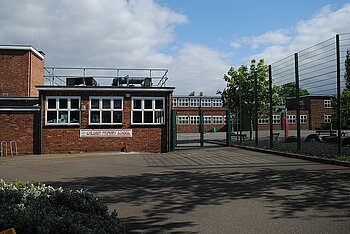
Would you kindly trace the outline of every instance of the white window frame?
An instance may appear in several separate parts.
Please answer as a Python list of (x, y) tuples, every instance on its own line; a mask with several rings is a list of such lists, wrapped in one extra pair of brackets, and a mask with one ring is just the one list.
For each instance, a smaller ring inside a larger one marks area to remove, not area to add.
[(280, 115), (275, 115), (271, 116), (273, 117), (273, 122), (272, 120), (273, 124), (280, 124), (281, 123), (281, 119)]
[(269, 123), (268, 117), (260, 117), (262, 118), (258, 118), (258, 124), (264, 125)]
[(172, 105), (173, 107), (177, 107), (177, 98), (173, 98), (172, 101)]
[(295, 124), (296, 122), (296, 115), (287, 115), (288, 123), (291, 124)]
[(190, 122), (189, 123), (193, 125), (199, 125), (200, 123), (200, 116), (189, 116), (190, 120)]
[(300, 124), (304, 124), (307, 123), (307, 115), (300, 115)]
[(324, 123), (331, 123), (332, 121), (331, 122), (332, 115), (324, 115)]
[(212, 116), (212, 123), (218, 125), (219, 124), (223, 124), (223, 116)]
[(331, 100), (327, 99), (325, 100), (324, 101), (324, 108), (332, 108), (332, 104)]
[(203, 124), (212, 124), (212, 116), (203, 116)]
[[(131, 124), (136, 125), (164, 125), (166, 121), (165, 120), (165, 98), (163, 97), (132, 97), (131, 102), (132, 102), (131, 119)], [(152, 112), (153, 118), (153, 122), (151, 123), (145, 122), (145, 112)], [(141, 123), (135, 123), (134, 120), (134, 112), (141, 112), (141, 116), (142, 120)], [(135, 109), (134, 106), (134, 100), (141, 100), (141, 109)], [(150, 109), (145, 109), (145, 100), (151, 100), (152, 102), (152, 108)], [(161, 109), (157, 109), (156, 106), (156, 100), (160, 100), (164, 103), (162, 104), (163, 108)], [(160, 122), (157, 121), (157, 113), (158, 113), (161, 112), (162, 114), (161, 119), (160, 117)]]
[(211, 107), (211, 99), (209, 98), (201, 98), (201, 107)]
[[(90, 96), (89, 99), (89, 125), (122, 125), (124, 120), (124, 98), (121, 96)], [(110, 115), (111, 122), (107, 123), (102, 123), (102, 118), (103, 112), (110, 112), (111, 117)], [(113, 112), (118, 112), (122, 112), (122, 117), (121, 122), (118, 122), (114, 123), (113, 114)], [(95, 123), (91, 121), (92, 113), (90, 112), (99, 112), (99, 122)], [(92, 105), (91, 102), (94, 98), (99, 100), (99, 108), (95, 109), (92, 109)], [(110, 102), (110, 108), (103, 108), (103, 100), (109, 100)], [(121, 101), (121, 108), (114, 108), (114, 101), (116, 100)]]
[(188, 107), (189, 103), (189, 102), (188, 98), (178, 98), (178, 102), (177, 100), (178, 104), (177, 102), (178, 107)]
[(212, 101), (212, 107), (222, 107), (223, 105), (222, 99), (218, 98), (213, 98)]
[(177, 123), (180, 125), (188, 125), (189, 123), (189, 116), (178, 116), (177, 121), (178, 119)]
[(190, 107), (200, 107), (200, 98), (190, 98)]
[[(81, 112), (80, 108), (81, 104), (81, 97), (79, 96), (48, 96), (46, 97), (45, 110), (45, 125), (80, 125), (81, 119)], [(48, 112), (56, 112), (56, 121), (58, 122), (48, 122)], [(60, 118), (59, 117), (60, 112), (67, 112), (67, 122), (59, 122)], [(79, 112), (78, 115), (79, 118), (77, 122), (71, 122), (71, 112)], [(67, 99), (67, 108), (60, 108), (60, 104), (59, 100), (61, 100), (62, 99)], [(48, 101), (50, 99), (54, 99), (56, 104), (56, 108), (49, 108)], [(74, 99), (78, 99), (78, 108), (71, 108), (71, 100)]]

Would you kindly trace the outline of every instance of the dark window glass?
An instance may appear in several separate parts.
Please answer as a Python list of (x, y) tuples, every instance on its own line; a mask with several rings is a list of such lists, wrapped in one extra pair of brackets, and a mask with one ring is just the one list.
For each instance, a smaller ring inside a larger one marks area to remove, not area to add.
[(71, 109), (79, 109), (79, 99), (71, 99)]
[(151, 111), (145, 111), (144, 114), (144, 123), (153, 123), (153, 112)]
[(141, 100), (134, 100), (134, 104), (133, 108), (136, 109), (141, 109)]
[(111, 123), (111, 112), (109, 111), (102, 111), (102, 123)]
[(68, 111), (59, 111), (59, 121), (57, 122), (62, 123), (68, 123)]
[(70, 123), (79, 123), (80, 116), (79, 115), (79, 111), (71, 111), (70, 114)]
[(111, 107), (110, 103), (110, 99), (103, 99), (102, 102), (103, 109), (110, 109)]
[(59, 108), (62, 109), (67, 109), (68, 107), (68, 99), (59, 99)]
[(121, 109), (122, 107), (122, 100), (114, 100), (114, 109)]
[(144, 100), (144, 109), (152, 109), (152, 100)]
[(138, 111), (134, 111), (133, 114), (133, 123), (142, 123), (142, 112)]
[(155, 100), (155, 103), (156, 107), (154, 108), (159, 109), (163, 109), (163, 100)]
[(48, 109), (56, 109), (56, 99), (48, 99)]
[(90, 122), (93, 123), (100, 123), (100, 112), (98, 111), (91, 111), (91, 118)]
[(122, 111), (114, 111), (113, 114), (113, 123), (122, 123)]
[(155, 123), (164, 123), (164, 112), (162, 111), (156, 111), (155, 114)]
[(99, 109), (99, 99), (91, 99), (91, 109)]
[(47, 114), (47, 123), (57, 123), (57, 112), (55, 111), (48, 111)]

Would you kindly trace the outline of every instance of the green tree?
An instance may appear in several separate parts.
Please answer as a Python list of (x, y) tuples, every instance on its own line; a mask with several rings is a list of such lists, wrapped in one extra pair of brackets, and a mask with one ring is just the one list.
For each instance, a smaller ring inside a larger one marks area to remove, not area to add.
[[(295, 82), (291, 82), (281, 85), (281, 88), (278, 94), (281, 98), (292, 97), (296, 97), (296, 86)], [(299, 96), (305, 96), (311, 94), (305, 89), (299, 88)]]
[[(254, 58), (251, 62), (249, 69), (248, 67), (243, 65), (236, 69), (233, 67), (230, 68), (228, 72), (224, 75), (224, 79), (227, 83), (226, 87), (222, 92), (218, 92), (221, 96), (225, 107), (233, 111), (240, 106), (239, 103), (241, 101), (242, 110), (248, 115), (250, 124), (250, 138), (252, 138), (252, 124), (253, 116), (256, 110), (255, 103), (254, 88), (255, 74), (256, 72), (257, 82), (258, 108), (259, 113), (267, 113), (268, 105), (269, 101), (268, 80), (268, 68), (265, 64), (263, 59), (259, 60), (258, 64)], [(273, 95), (275, 100), (279, 96)], [(275, 92), (278, 87), (274, 87)]]

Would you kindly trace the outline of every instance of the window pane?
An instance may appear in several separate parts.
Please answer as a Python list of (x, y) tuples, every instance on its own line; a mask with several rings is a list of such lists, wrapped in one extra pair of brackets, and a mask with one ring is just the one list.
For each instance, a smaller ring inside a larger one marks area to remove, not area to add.
[(71, 111), (70, 114), (70, 123), (79, 123), (79, 111)]
[(122, 100), (114, 100), (114, 109), (121, 109), (122, 107)]
[(67, 109), (68, 107), (68, 99), (59, 99), (59, 108), (62, 109)]
[(91, 109), (99, 109), (99, 99), (91, 99)]
[(113, 114), (113, 123), (122, 123), (122, 111), (114, 111)]
[(144, 123), (153, 123), (153, 112), (151, 111), (145, 111), (144, 114)]
[(142, 123), (142, 112), (138, 111), (133, 111), (133, 123)]
[(57, 112), (55, 111), (48, 111), (47, 114), (47, 123), (57, 123)]
[(91, 118), (90, 122), (93, 123), (100, 123), (100, 112), (98, 111), (91, 111)]
[(163, 109), (163, 100), (155, 100), (155, 103), (156, 107), (154, 108), (159, 109)]
[(162, 111), (156, 111), (155, 114), (155, 123), (164, 123), (164, 112)]
[(144, 100), (144, 109), (152, 109), (152, 102), (154, 101), (150, 100)]
[(79, 109), (79, 99), (71, 99), (71, 109)]
[(48, 109), (56, 109), (56, 99), (48, 99)]
[(111, 112), (109, 111), (102, 111), (102, 123), (111, 123)]
[(110, 103), (110, 99), (103, 99), (102, 101), (102, 105), (103, 107), (101, 108), (106, 109), (110, 109), (111, 107)]
[(141, 100), (134, 100), (134, 103), (133, 108), (136, 109), (141, 109)]
[(59, 111), (59, 115), (58, 119), (59, 117), (58, 123), (68, 123), (68, 111)]

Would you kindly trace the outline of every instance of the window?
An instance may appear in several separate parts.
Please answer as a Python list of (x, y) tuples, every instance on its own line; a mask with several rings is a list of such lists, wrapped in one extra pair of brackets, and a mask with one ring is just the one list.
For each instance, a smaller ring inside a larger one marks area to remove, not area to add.
[(280, 124), (280, 115), (273, 115), (273, 124)]
[(178, 98), (178, 107), (187, 107), (188, 105), (188, 98)]
[(178, 116), (178, 124), (183, 124), (181, 125), (188, 124), (189, 124), (189, 117), (187, 116)]
[(223, 105), (222, 100), (218, 98), (214, 98), (213, 100), (212, 98), (212, 106), (215, 107), (222, 107)]
[(211, 107), (211, 99), (209, 98), (202, 98), (201, 101), (201, 106), (204, 107)]
[(300, 115), (300, 123), (302, 124), (307, 123), (307, 115)]
[(331, 123), (331, 117), (333, 116), (329, 115), (324, 115), (324, 123)]
[(47, 97), (46, 100), (46, 124), (48, 125), (53, 124), (72, 125), (76, 124), (80, 124), (80, 97)]
[(301, 109), (305, 108), (305, 105), (303, 100), (299, 101), (299, 108), (301, 108)]
[(200, 116), (190, 116), (190, 124), (195, 124), (196, 125), (200, 124)]
[(190, 106), (193, 107), (199, 107), (200, 105), (200, 99), (198, 98), (190, 98)]
[(211, 116), (203, 116), (203, 124), (211, 124), (212, 122), (212, 120)]
[(223, 116), (213, 116), (212, 118), (213, 124), (222, 124), (223, 122)]
[(296, 122), (296, 116), (294, 115), (287, 115), (288, 122), (291, 124), (297, 123)]
[(177, 105), (177, 98), (173, 98), (172, 101), (173, 108), (174, 107), (178, 106)]
[(153, 97), (136, 97), (132, 98), (132, 124), (152, 125), (159, 124), (164, 124), (165, 122), (165, 111), (164, 98), (160, 97), (159, 98)]
[(324, 100), (324, 108), (332, 108), (332, 105), (331, 100)]
[(109, 97), (105, 96), (107, 97), (90, 97), (90, 117), (89, 124), (107, 125), (114, 124), (122, 124), (123, 122), (123, 97)]
[(267, 117), (261, 117), (263, 118), (258, 118), (258, 124), (268, 124), (269, 122)]

